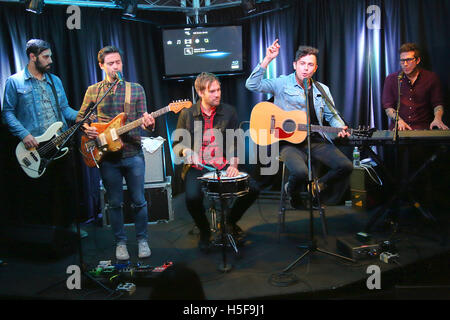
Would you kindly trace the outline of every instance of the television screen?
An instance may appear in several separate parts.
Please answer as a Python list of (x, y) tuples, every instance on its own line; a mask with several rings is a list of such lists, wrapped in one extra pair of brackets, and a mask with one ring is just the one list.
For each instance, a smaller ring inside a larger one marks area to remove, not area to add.
[(172, 78), (197, 75), (202, 72), (209, 72), (217, 74), (230, 74), (242, 72), (243, 68), (242, 45), (242, 26), (217, 26), (215, 27), (201, 27), (170, 29), (163, 29), (162, 35), (164, 56), (165, 78)]

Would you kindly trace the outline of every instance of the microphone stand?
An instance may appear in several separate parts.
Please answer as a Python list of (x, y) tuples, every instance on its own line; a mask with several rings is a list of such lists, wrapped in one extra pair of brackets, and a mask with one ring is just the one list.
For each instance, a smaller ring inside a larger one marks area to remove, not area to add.
[[(434, 161), (440, 152), (434, 154), (408, 179), (407, 177), (403, 182), (403, 177), (400, 172), (399, 140), (398, 126), (399, 120), (399, 113), (401, 102), (401, 87), (402, 79), (404, 75), (402, 70), (397, 77), (397, 82), (398, 98), (395, 115), (394, 124), (393, 140), (394, 144), (394, 168), (395, 172), (394, 181), (394, 192), (391, 198), (378, 213), (373, 216), (365, 227), (365, 231), (368, 232), (372, 226), (380, 217), (386, 213), (386, 221), (393, 226), (393, 230), (392, 234), (395, 234), (398, 230), (398, 225), (397, 216), (389, 211), (398, 211), (400, 207), (400, 203), (399, 202), (404, 194), (401, 193), (408, 193), (407, 185), (415, 179), (415, 177), (433, 161)], [(419, 202), (414, 200), (411, 195), (408, 195), (410, 205), (411, 205), (420, 211), (423, 216), (434, 223), (438, 220), (433, 215), (420, 206)], [(405, 149), (404, 159), (409, 160), (408, 150)]]
[[(97, 108), (97, 107), (109, 93), (118, 83), (118, 82), (122, 80), (122, 76), (120, 72), (117, 72), (116, 74), (116, 78), (115, 82), (111, 85), (101, 98), (90, 108), (92, 108), (89, 113), (90, 116), (95, 110), (96, 112)], [(95, 146), (93, 146), (89, 148), (86, 148), (87, 151), (91, 152), (92, 158), (97, 168), (99, 168), (99, 166), (93, 154), (92, 153), (95, 148)], [(87, 116), (85, 116), (85, 119), (87, 119)]]
[(226, 253), (226, 249), (227, 245), (226, 244), (227, 240), (226, 238), (227, 234), (225, 218), (225, 215), (228, 214), (228, 207), (225, 203), (225, 201), (222, 196), (222, 188), (221, 171), (217, 168), (215, 168), (216, 173), (218, 181), (219, 181), (219, 200), (221, 204), (221, 212), (222, 210), (221, 219), (221, 231), (222, 253), (222, 257), (223, 263), (219, 265), (218, 269), (223, 272), (227, 272), (231, 270), (232, 269), (232, 265), (228, 263), (227, 264)]
[(397, 230), (397, 224), (393, 222), (392, 218), (388, 213), (390, 209), (391, 205), (396, 209), (398, 209), (398, 205), (396, 201), (397, 196), (395, 192), (399, 192), (402, 184), (397, 180), (401, 179), (401, 175), (398, 173), (399, 165), (399, 151), (398, 153), (399, 145), (398, 123), (399, 121), (399, 111), (401, 103), (401, 85), (403, 73), (401, 71), (397, 77), (397, 86), (398, 98), (395, 112), (393, 137), (392, 141), (394, 142), (394, 168), (395, 172), (393, 178), (394, 191), (394, 194), (391, 198), (381, 210), (371, 218), (365, 227), (364, 231), (368, 233), (372, 226), (380, 217), (386, 213), (390, 220), (390, 223), (393, 223), (394, 227), (394, 234)]
[(307, 119), (307, 146), (308, 156), (307, 160), (308, 170), (308, 185), (309, 207), (309, 213), (310, 219), (309, 223), (310, 239), (309, 243), (306, 245), (300, 245), (297, 247), (308, 250), (300, 256), (293, 262), (282, 271), (282, 273), (286, 273), (293, 268), (299, 262), (305, 257), (312, 253), (318, 252), (322, 253), (343, 259), (350, 262), (355, 262), (355, 260), (333, 253), (326, 251), (322, 249), (317, 246), (317, 242), (314, 235), (313, 198), (313, 184), (317, 185), (317, 181), (313, 181), (312, 175), (311, 156), (311, 126), (310, 109), (311, 107), (309, 103), (308, 92), (308, 79), (304, 79), (303, 83), (305, 94), (306, 99)]
[[(399, 113), (401, 102), (401, 87), (403, 72), (400, 72), (397, 78), (397, 82), (398, 98), (396, 109), (394, 124), (393, 143), (394, 141), (394, 165), (395, 171), (397, 176), (394, 178), (395, 184), (395, 189), (400, 190), (402, 184), (401, 183), (402, 176), (399, 172), (399, 136), (398, 131), (399, 117)], [(397, 230), (398, 224), (391, 218), (394, 228), (394, 234)], [(398, 203), (394, 200), (394, 211), (399, 209)]]
[[(84, 117), (82, 121), (84, 122), (94, 111), (96, 111), (98, 106), (108, 94), (118, 83), (118, 82), (122, 80), (122, 77), (120, 73), (117, 73), (115, 82), (111, 85), (102, 97), (94, 104), (89, 106), (88, 112)], [(79, 250), (80, 268), (82, 268), (82, 272), (84, 272), (83, 268), (84, 266), (81, 242), (79, 242)], [(79, 221), (77, 221), (77, 228), (78, 238), (81, 239), (80, 234), (80, 228)], [(87, 277), (95, 281), (89, 274), (86, 274)], [(95, 162), (97, 167), (98, 169), (98, 164)], [(104, 287), (105, 289), (107, 288), (102, 285), (100, 286)], [(93, 156), (94, 161), (96, 160)]]
[[(107, 292), (111, 295), (115, 292), (114, 291), (98, 281), (87, 272), (85, 262), (83, 261), (83, 257), (81, 239), (80, 216), (76, 217), (77, 237), (77, 244), (79, 256), (79, 266), (81, 274), (104, 289)], [(86, 112), (82, 120), (78, 122), (76, 128), (78, 129), (90, 116), (97, 108), (99, 104), (106, 96), (117, 83), (121, 80), (121, 76), (119, 74), (116, 80), (110, 88), (106, 92), (97, 103), (92, 103), (87, 107)], [(37, 294), (39, 295), (48, 290), (66, 281), (66, 277), (64, 279), (39, 291)], [(75, 200), (78, 206), (79, 201), (78, 192), (78, 186), (76, 177), (74, 177)], [(70, 162), (74, 169), (75, 167), (75, 160), (72, 155)], [(64, 145), (73, 135), (74, 131), (64, 141)], [(75, 170), (71, 170), (74, 174)], [(75, 211), (80, 212), (79, 209)]]
[[(238, 252), (232, 235), (228, 233), (227, 229), (225, 216), (228, 215), (229, 208), (227, 202), (231, 198), (224, 198), (222, 194), (222, 181), (221, 177), (222, 173), (220, 169), (203, 164), (198, 164), (202, 167), (210, 172), (215, 171), (216, 176), (219, 184), (219, 196), (211, 200), (220, 202), (221, 208), (221, 238), (220, 238), (222, 249), (222, 263), (218, 266), (218, 270), (225, 273), (232, 269), (232, 265), (229, 263), (227, 263), (226, 250), (228, 241), (235, 251)], [(202, 179), (201, 177), (198, 179)]]
[[(77, 230), (78, 242), (77, 240), (79, 255), (79, 265), (81, 273), (85, 277), (95, 283), (106, 291), (111, 296), (115, 291), (106, 286), (89, 274), (86, 270), (86, 265), (83, 259), (81, 239), (80, 230), (81, 232), (79, 217), (78, 217), (76, 225), (77, 225)], [(98, 102), (97, 101), (94, 105), (90, 105), (87, 113), (84, 117), (82, 121), (84, 122), (93, 112), (97, 110), (97, 107), (103, 100), (107, 95), (118, 83), (122, 78), (120, 73), (117, 73), (115, 82), (108, 89)], [(76, 179), (74, 179), (74, 180), (76, 184)]]

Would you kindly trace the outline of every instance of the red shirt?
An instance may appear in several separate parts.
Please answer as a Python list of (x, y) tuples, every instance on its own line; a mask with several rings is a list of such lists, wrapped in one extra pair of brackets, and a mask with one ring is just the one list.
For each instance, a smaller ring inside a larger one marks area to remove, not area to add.
[[(400, 82), (401, 101), (399, 115), (404, 121), (414, 129), (420, 130), (429, 129), (429, 125), (433, 121), (434, 115), (434, 108), (439, 105), (444, 105), (444, 102), (441, 84), (437, 75), (430, 71), (423, 69), (419, 69), (419, 73), (414, 85), (404, 74)], [(385, 80), (382, 97), (382, 104), (384, 109), (390, 108), (397, 109), (398, 87), (398, 79), (399, 71), (389, 75)], [(389, 126), (392, 130), (393, 123)]]
[[(201, 109), (204, 122), (203, 131), (202, 145), (200, 149), (199, 154), (200, 160), (202, 164), (213, 166), (221, 170), (226, 166), (227, 162), (223, 154), (223, 147), (217, 142), (218, 138), (214, 135), (215, 131), (219, 134), (220, 130), (213, 130), (213, 126), (214, 118), (216, 114), (216, 108), (211, 109), (211, 113), (208, 117), (202, 105)], [(196, 168), (201, 170), (202, 168), (196, 165), (192, 165)]]

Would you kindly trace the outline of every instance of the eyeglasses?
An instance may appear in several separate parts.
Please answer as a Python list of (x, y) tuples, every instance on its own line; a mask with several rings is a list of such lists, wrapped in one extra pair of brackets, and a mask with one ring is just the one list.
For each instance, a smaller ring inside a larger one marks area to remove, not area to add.
[(414, 58), (400, 59), (400, 64), (406, 63), (408, 64), (415, 60), (416, 60), (415, 56)]

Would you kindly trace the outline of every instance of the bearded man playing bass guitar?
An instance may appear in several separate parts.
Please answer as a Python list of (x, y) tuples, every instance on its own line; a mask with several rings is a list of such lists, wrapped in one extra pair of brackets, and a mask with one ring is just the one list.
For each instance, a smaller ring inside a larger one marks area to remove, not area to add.
[[(147, 204), (144, 192), (145, 163), (141, 143), (140, 126), (121, 136), (124, 147), (117, 151), (109, 153), (99, 164), (100, 174), (109, 200), (108, 211), (116, 243), (116, 259), (121, 260), (128, 260), (127, 239), (123, 218), (123, 177), (125, 179), (135, 215), (136, 238), (138, 243), (138, 258), (148, 258), (152, 254), (148, 245), (147, 229), (148, 225), (148, 217)], [(145, 92), (141, 85), (120, 80), (123, 66), (121, 53), (119, 49), (112, 46), (106, 46), (98, 52), (98, 60), (100, 68), (105, 72), (106, 76), (105, 80), (90, 86), (86, 91), (83, 103), (76, 119), (83, 119), (85, 110), (90, 104), (98, 102), (110, 88), (114, 86), (105, 97), (97, 106), (97, 117), (99, 122), (108, 123), (119, 114), (125, 111), (128, 123), (142, 118), (142, 130), (155, 125), (154, 118), (147, 113), (147, 108)], [(94, 139), (98, 136), (97, 127), (84, 124), (84, 132), (90, 139)]]
[[(324, 118), (332, 127), (343, 129), (337, 135), (342, 138), (350, 135), (344, 122), (333, 107), (334, 103), (328, 87), (311, 79), (318, 67), (317, 60), (318, 50), (312, 47), (300, 46), (297, 51), (293, 65), (295, 72), (287, 76), (283, 76), (273, 79), (263, 79), (264, 74), (270, 62), (279, 55), (280, 46), (276, 39), (271, 46), (267, 48), (266, 55), (263, 60), (253, 71), (246, 82), (247, 89), (257, 92), (270, 93), (274, 96), (274, 104), (286, 111), (297, 110), (306, 111), (306, 103), (309, 98), (311, 125), (323, 125)], [(324, 190), (331, 181), (348, 176), (353, 168), (352, 162), (336, 147), (332, 144), (330, 139), (326, 134), (313, 132), (311, 136), (311, 159), (319, 161), (330, 169), (325, 175), (319, 178), (317, 183), (319, 191)], [(280, 155), (283, 159), (290, 173), (288, 182), (285, 188), (291, 199), (291, 204), (295, 209), (304, 207), (299, 194), (308, 178), (307, 153), (307, 144), (306, 140), (296, 145), (285, 141), (280, 141)], [(308, 98), (304, 92), (304, 82), (306, 78), (308, 85)]]
[[(4, 181), (8, 181), (7, 196), (8, 202), (11, 207), (9, 211), (13, 219), (19, 219), (18, 223), (45, 225), (52, 225), (60, 227), (68, 227), (75, 218), (75, 209), (73, 175), (74, 169), (70, 151), (68, 156), (62, 157), (65, 153), (59, 154), (57, 150), (48, 147), (47, 140), (63, 131), (67, 131), (70, 123), (74, 121), (77, 115), (77, 111), (70, 107), (66, 95), (61, 79), (50, 72), (53, 62), (51, 46), (48, 42), (40, 39), (30, 39), (26, 45), (26, 54), (29, 62), (24, 69), (11, 76), (6, 80), (3, 104), (2, 118), (10, 134), (20, 141), (17, 147), (25, 153), (29, 152), (31, 157), (18, 158), (8, 171), (4, 173)], [(51, 163), (51, 167), (44, 173), (46, 165)], [(12, 159), (14, 153), (7, 150), (10, 154)], [(66, 152), (70, 145), (64, 147)], [(43, 151), (54, 151), (47, 154)], [(57, 154), (60, 159), (55, 158)]]

